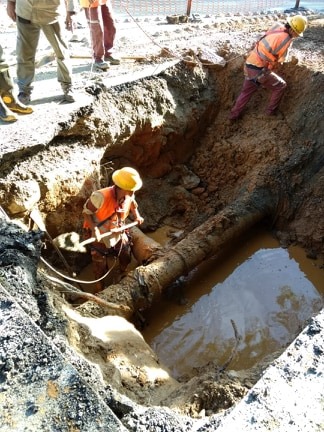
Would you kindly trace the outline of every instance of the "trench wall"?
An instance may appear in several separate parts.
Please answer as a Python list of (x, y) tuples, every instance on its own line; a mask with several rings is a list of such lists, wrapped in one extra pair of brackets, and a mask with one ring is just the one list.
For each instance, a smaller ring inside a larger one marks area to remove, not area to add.
[[(53, 237), (63, 232), (81, 230), (80, 214), (85, 200), (93, 190), (108, 183), (113, 170), (127, 163), (138, 168), (146, 180), (139, 199), (144, 201), (152, 196), (145, 184), (156, 187), (152, 179), (166, 178), (176, 165), (185, 163), (198, 175), (207, 216), (228, 204), (244, 190), (252, 188), (256, 178), (271, 179), (266, 187), (278, 190), (278, 204), (272, 216), (281, 233), (289, 223), (296, 232), (284, 239), (288, 242), (297, 240), (320, 253), (323, 247), (322, 227), (316, 235), (312, 212), (319, 200), (322, 164), (324, 159), (322, 147), (323, 127), (323, 103), (318, 96), (323, 86), (323, 74), (305, 67), (288, 64), (282, 72), (290, 81), (286, 96), (281, 106), (285, 114), (283, 121), (269, 121), (251, 109), (244, 121), (237, 125), (227, 125), (227, 114), (240, 89), (243, 58), (230, 62), (224, 70), (208, 70), (179, 63), (156, 76), (109, 88), (95, 82), (86, 88), (88, 100), (68, 115), (65, 106), (58, 117), (44, 107), (50, 127), (39, 125), (40, 131), (32, 138), (18, 135), (2, 155), (0, 173), (0, 197), (3, 208), (14, 218), (24, 218), (35, 204), (43, 214), (49, 231)], [(306, 234), (302, 223), (295, 216), (297, 211), (302, 220), (309, 215)], [(263, 104), (266, 99), (258, 95), (255, 102)], [(302, 204), (306, 200), (311, 201), (305, 210)], [(295, 98), (297, 90), (301, 98)], [(184, 197), (187, 190), (178, 195)], [(301, 90), (300, 81), (305, 84)], [(317, 177), (316, 186), (312, 180)]]
[(201, 68), (189, 68), (182, 64), (169, 69), (158, 76), (108, 89), (101, 85), (94, 84), (86, 90), (92, 97), (92, 101), (81, 107), (64, 121), (60, 120), (52, 138), (46, 142), (46, 134), (43, 143), (16, 148), (4, 154), (0, 172), (0, 199), (5, 210), (14, 218), (22, 217), (36, 204), (46, 217), (46, 224), (51, 235), (55, 236), (59, 233), (80, 228), (80, 214), (84, 201), (94, 189), (108, 184), (112, 171), (122, 165), (129, 164), (138, 168), (143, 176), (160, 177), (169, 172), (174, 164), (183, 162), (189, 158), (197, 144), (197, 141), (213, 118), (217, 104), (217, 96), (213, 81)]

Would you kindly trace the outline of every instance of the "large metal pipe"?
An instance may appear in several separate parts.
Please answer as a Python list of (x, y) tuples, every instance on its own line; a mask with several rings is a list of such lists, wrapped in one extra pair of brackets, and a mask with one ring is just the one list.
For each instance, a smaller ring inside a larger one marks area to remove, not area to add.
[[(129, 308), (131, 315), (123, 315), (129, 319), (137, 311), (143, 311), (150, 308), (153, 303), (159, 299), (162, 292), (181, 276), (187, 274), (205, 260), (211, 257), (220, 256), (226, 247), (230, 245), (241, 235), (265, 217), (270, 209), (274, 206), (271, 196), (262, 189), (245, 198), (240, 198), (188, 234), (185, 238), (169, 249), (160, 257), (146, 266), (140, 266), (126, 276), (119, 284), (110, 286), (97, 295), (103, 299), (117, 304), (120, 303)], [(98, 304), (90, 304), (91, 313), (96, 316), (102, 316), (107, 314), (107, 310), (103, 310)], [(86, 303), (78, 308), (80, 313), (90, 311)], [(119, 313), (115, 309), (112, 314)]]

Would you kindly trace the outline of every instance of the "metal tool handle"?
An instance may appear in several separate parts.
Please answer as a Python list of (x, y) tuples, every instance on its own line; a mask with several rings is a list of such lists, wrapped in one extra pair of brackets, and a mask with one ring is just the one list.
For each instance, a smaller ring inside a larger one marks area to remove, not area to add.
[[(101, 235), (100, 238), (101, 239), (105, 237), (108, 237), (116, 233), (117, 233), (121, 232), (138, 224), (137, 220), (133, 222), (128, 224), (123, 226), (124, 227), (117, 228), (112, 231), (110, 231)], [(84, 246), (93, 242), (98, 241), (95, 237), (90, 237), (92, 238), (87, 239), (80, 243), (80, 246)]]

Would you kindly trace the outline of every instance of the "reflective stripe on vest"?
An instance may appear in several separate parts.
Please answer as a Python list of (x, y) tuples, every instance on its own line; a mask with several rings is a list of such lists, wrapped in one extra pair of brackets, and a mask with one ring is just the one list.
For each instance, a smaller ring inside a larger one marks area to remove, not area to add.
[[(99, 208), (93, 216), (94, 221), (98, 227), (100, 232), (103, 233), (109, 231), (113, 227), (118, 227), (118, 219), (116, 214), (116, 210), (118, 207), (116, 192), (116, 186), (109, 186), (111, 187), (104, 188), (98, 191), (103, 195), (104, 198), (102, 206)], [(114, 215), (116, 215), (115, 221), (109, 219)]]
[(248, 57), (246, 61), (247, 63), (252, 64), (259, 67), (267, 67), (269, 63), (272, 63), (285, 56), (290, 45), (292, 40), (290, 36), (287, 32), (285, 27), (278, 28), (274, 27), (266, 33), (257, 43), (255, 47)]
[[(115, 186), (109, 186), (111, 187), (104, 188), (98, 191), (103, 195), (103, 204), (92, 216), (95, 225), (98, 226), (101, 233), (109, 231), (113, 227), (118, 227), (118, 221), (117, 214), (115, 219), (111, 217), (116, 214), (116, 211), (118, 205), (116, 197), (116, 190)], [(88, 223), (84, 222), (84, 228), (89, 228)]]
[(289, 46), (285, 47), (291, 40), (290, 36), (289, 35), (285, 33), (285, 36), (281, 41), (276, 47), (272, 47), (270, 42), (269, 44), (267, 38), (264, 38), (261, 42), (263, 43), (265, 51), (261, 52), (260, 53), (260, 48), (258, 45), (258, 53), (260, 57), (267, 61), (274, 61), (283, 56), (287, 50)]

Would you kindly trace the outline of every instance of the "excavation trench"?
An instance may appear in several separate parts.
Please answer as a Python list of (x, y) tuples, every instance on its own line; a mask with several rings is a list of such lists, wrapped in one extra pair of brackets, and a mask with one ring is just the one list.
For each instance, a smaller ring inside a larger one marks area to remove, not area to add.
[[(294, 127), (286, 120), (267, 124), (266, 118), (262, 125), (268, 129), (250, 141), (254, 125), (248, 118), (240, 131), (234, 125), (226, 125), (221, 107), (226, 101), (220, 100), (217, 115), (215, 107), (210, 111), (212, 95), (218, 94), (219, 85), (229, 86), (222, 72), (208, 77), (180, 65), (172, 74), (172, 84), (193, 74), (195, 90), (205, 95), (199, 102), (200, 115), (193, 119), (192, 108), (180, 117), (175, 106), (176, 119), (181, 118), (182, 124), (168, 123), (168, 114), (161, 118), (163, 129), (145, 123), (119, 145), (105, 148), (100, 161), (94, 161), (101, 166), (96, 179), (93, 175), (86, 180), (87, 189), (94, 187), (95, 181), (105, 185), (113, 168), (131, 164), (143, 171), (144, 188), (138, 195), (141, 211), (146, 219), (142, 231), (133, 227), (135, 266), (120, 283), (109, 282), (96, 301), (84, 301), (76, 307), (77, 296), (66, 294), (76, 309), (66, 312), (71, 319), (71, 344), (90, 360), (99, 364), (106, 381), (112, 382), (119, 391), (138, 402), (167, 405), (173, 407), (184, 404), (184, 412), (196, 413), (206, 407), (203, 401), (196, 403), (187, 394), (197, 385), (195, 368), (184, 372), (187, 382), (183, 388), (174, 378), (167, 367), (156, 363), (156, 354), (135, 336), (129, 337), (126, 349), (120, 332), (114, 333), (116, 324), (113, 317), (119, 315), (140, 329), (145, 325), (144, 317), (152, 306), (156, 306), (171, 286), (179, 289), (177, 283), (207, 259), (221, 258), (232, 245), (239, 243), (239, 238), (261, 221), (276, 234), (276, 223), (280, 226), (281, 242), (291, 243), (285, 231), (295, 205), (291, 196), (301, 187), (295, 176), (300, 176), (302, 167), (307, 182), (317, 175), (319, 167), (316, 157), (317, 145), (309, 146), (307, 136), (302, 140), (301, 145), (293, 148), (290, 143), (295, 142)], [(230, 368), (240, 336), (235, 322), (227, 324), (233, 334), (224, 364), (216, 360), (196, 365), (202, 378), (212, 369), (223, 375), (219, 382), (227, 382), (225, 369)], [(146, 234), (169, 223), (177, 233), (172, 244), (166, 249), (151, 241)], [(249, 365), (251, 371), (238, 379), (235, 399), (245, 393), (244, 379), (253, 384), (267, 361), (261, 354), (258, 364)], [(217, 401), (217, 410), (227, 405), (235, 393), (230, 379), (225, 385), (225, 395), (222, 402)], [(77, 254), (76, 258), (72, 256), (71, 266), (76, 262), (75, 273), (81, 272), (80, 263), (86, 256)], [(96, 318), (104, 328), (111, 328), (112, 335), (108, 337), (97, 332)], [(307, 246), (309, 253), (321, 253), (314, 237)], [(271, 360), (284, 348), (288, 341), (269, 352)], [(127, 335), (133, 332), (122, 321), (117, 323)], [(173, 89), (171, 97), (177, 99), (179, 105), (184, 104), (177, 91)], [(49, 224), (58, 217), (58, 211), (46, 216)], [(291, 341), (295, 336), (300, 324), (291, 328)], [(263, 133), (276, 136), (276, 145)], [(319, 310), (321, 300), (317, 298), (317, 305), (309, 311)], [(215, 122), (210, 121), (210, 112), (215, 112)], [(170, 80), (166, 77), (167, 87), (170, 91)], [(163, 79), (158, 87), (166, 88)], [(69, 215), (65, 213), (66, 222), (69, 226)], [(152, 380), (160, 384), (152, 388)], [(177, 371), (177, 364), (168, 367)], [(155, 159), (153, 164), (148, 163), (149, 158)], [(105, 107), (105, 93), (101, 102)], [(203, 394), (204, 384), (198, 393)], [(84, 284), (83, 291), (90, 291)], [(149, 369), (156, 369), (153, 376)], [(161, 137), (166, 129), (167, 137)], [(154, 111), (149, 116), (156, 118)]]
[[(21, 148), (14, 156), (4, 155), (1, 170), (1, 196), (3, 207), (10, 216), (27, 224), (30, 211), (35, 205), (40, 210), (50, 236), (55, 239), (70, 232), (82, 233), (82, 206), (92, 190), (108, 184), (114, 169), (127, 165), (137, 167), (145, 183), (136, 196), (145, 221), (138, 236), (135, 266), (121, 282), (107, 286), (98, 296), (103, 302), (84, 299), (53, 282), (46, 276), (54, 274), (45, 265), (40, 272), (40, 283), (55, 306), (56, 313), (67, 320), (66, 331), (70, 346), (91, 364), (98, 365), (103, 381), (117, 392), (135, 402), (145, 405), (164, 405), (194, 417), (204, 410), (211, 414), (234, 405), (258, 379), (268, 363), (263, 362), (235, 377), (228, 373), (230, 362), (221, 371), (218, 364), (209, 364), (183, 382), (177, 380), (143, 339), (139, 331), (142, 318), (170, 287), (177, 289), (179, 280), (210, 258), (219, 258), (244, 234), (261, 221), (284, 248), (296, 244), (304, 250), (318, 268), (323, 268), (323, 115), (323, 103), (321, 96), (324, 85), (323, 74), (313, 68), (284, 66), (283, 73), (289, 75), (290, 87), (281, 107), (285, 117), (269, 119), (260, 114), (266, 103), (265, 94), (258, 94), (240, 124), (227, 124), (228, 111), (241, 84), (242, 57), (228, 64), (226, 68), (208, 69), (181, 63), (168, 69), (158, 76), (111, 88), (94, 84), (86, 89), (94, 98), (93, 104), (83, 108), (61, 127), (54, 139), (47, 144)], [(81, 272), (89, 263), (89, 255), (69, 250), (66, 244), (59, 244), (62, 252), (79, 280)], [(145, 236), (164, 226), (173, 226), (173, 241), (167, 248), (156, 246)], [(41, 254), (60, 272), (67, 271), (47, 239)], [(117, 397), (111, 405), (119, 418), (124, 417), (123, 405)], [(294, 91), (303, 81), (302, 98), (294, 98)], [(64, 283), (74, 284), (67, 278)]]

